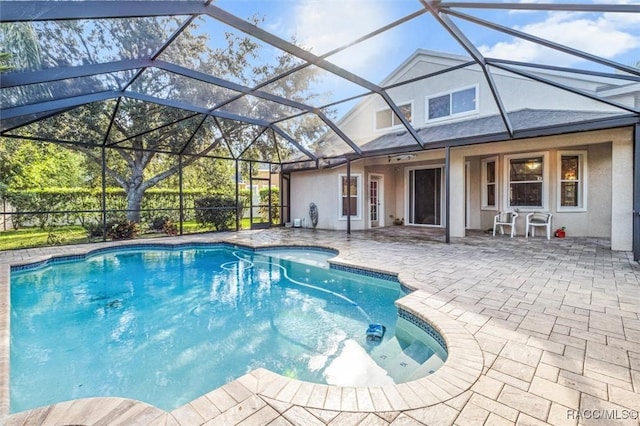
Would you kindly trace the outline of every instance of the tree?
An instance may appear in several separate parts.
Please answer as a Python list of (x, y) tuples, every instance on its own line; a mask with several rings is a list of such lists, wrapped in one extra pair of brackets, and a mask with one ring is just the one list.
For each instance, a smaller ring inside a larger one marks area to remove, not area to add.
[(198, 199), (195, 203), (195, 217), (197, 222), (202, 226), (212, 225), (217, 231), (228, 230), (232, 226), (235, 221), (237, 216), (242, 210), (242, 206), (239, 201), (233, 197), (225, 195), (213, 195), (211, 196)]
[(13, 68), (10, 64), (10, 62), (11, 54), (6, 52), (0, 52), (0, 72), (4, 72), (12, 70)]
[[(246, 149), (264, 129), (224, 119), (218, 120), (188, 111), (124, 97), (118, 100), (86, 105), (47, 119), (23, 129), (24, 136), (37, 136), (52, 140), (73, 142), (66, 146), (86, 155), (90, 160), (102, 167), (102, 143), (108, 146), (105, 171), (110, 179), (125, 190), (127, 195), (127, 219), (136, 222), (140, 220), (140, 208), (145, 191), (173, 176), (182, 168), (192, 165), (202, 156), (211, 155), (229, 156), (229, 150), (235, 155), (245, 152), (243, 158), (252, 159), (276, 158), (275, 142), (268, 141)], [(42, 25), (37, 32), (37, 47), (29, 50), (39, 54), (39, 63), (46, 68), (113, 61), (125, 58), (150, 57), (181, 23), (180, 18), (97, 20), (88, 25), (82, 21), (63, 21)], [(207, 31), (199, 31), (197, 23), (192, 23), (162, 54), (161, 59), (252, 86), (291, 68), (294, 60), (286, 54), (281, 54), (273, 65), (259, 65), (260, 45), (249, 38), (226, 32), (224, 42), (216, 48), (209, 47)], [(51, 99), (129, 86), (136, 92), (213, 107), (219, 99), (229, 99), (231, 91), (175, 74), (149, 67), (133, 79), (137, 71), (133, 70), (57, 83), (50, 90)], [(314, 97), (309, 88), (315, 74), (309, 67), (287, 83), (277, 87), (277, 94), (301, 101)], [(232, 103), (235, 110), (254, 116), (273, 115), (277, 104), (267, 105), (245, 95)], [(219, 171), (229, 171), (228, 163), (220, 166)], [(234, 177), (232, 172), (227, 178), (231, 185)], [(157, 151), (167, 151), (173, 155), (161, 155)], [(183, 154), (180, 162), (177, 153)]]
[(0, 181), (6, 188), (11, 190), (44, 189), (50, 187), (77, 187), (84, 186), (84, 157), (77, 153), (71, 153), (54, 144), (49, 143), (7, 139), (0, 146)]

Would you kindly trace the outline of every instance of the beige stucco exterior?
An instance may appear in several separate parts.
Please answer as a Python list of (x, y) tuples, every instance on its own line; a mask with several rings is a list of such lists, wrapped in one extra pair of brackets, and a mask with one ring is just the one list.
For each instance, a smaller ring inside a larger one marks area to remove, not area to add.
[[(411, 125), (415, 128), (419, 128), (440, 123), (450, 123), (499, 114), (499, 110), (490, 86), (478, 64), (460, 69), (429, 77), (428, 84), (418, 79), (415, 83), (398, 86), (387, 91), (392, 101), (398, 105), (410, 103), (412, 107)], [(494, 84), (500, 92), (501, 101), (506, 111), (511, 112), (527, 109), (546, 109), (576, 111), (594, 111), (611, 112), (620, 110), (613, 106), (512, 73), (492, 68), (491, 73)], [(376, 129), (376, 112), (390, 108), (381, 95), (370, 95), (343, 117), (339, 122), (341, 128), (356, 144), (361, 145), (387, 132), (397, 131), (401, 126), (388, 129)], [(402, 64), (381, 85), (386, 85), (416, 79), (464, 63), (467, 59), (459, 56), (445, 53), (419, 50)], [(472, 87), (476, 87), (477, 110), (443, 119), (427, 120), (427, 99), (450, 92)], [(578, 90), (594, 94), (611, 81), (605, 78), (588, 78), (576, 75), (570, 77), (565, 73), (555, 73), (548, 71), (538, 71), (537, 75), (545, 80), (572, 87)], [(637, 108), (640, 100), (640, 85), (632, 85), (623, 89), (606, 91), (605, 95), (617, 103)]]
[[(569, 236), (611, 237), (612, 250), (631, 250), (632, 239), (633, 159), (633, 128), (624, 128), (483, 144), (450, 149), (450, 235), (463, 238), (467, 229), (492, 229), (494, 214), (504, 208), (505, 198), (504, 168), (506, 155), (532, 152), (545, 154), (548, 170), (545, 195), (548, 211), (553, 213), (553, 229), (565, 226)], [(367, 184), (371, 174), (384, 175), (383, 198), (384, 226), (393, 226), (394, 218), (407, 218), (407, 169), (414, 168), (444, 166), (445, 154), (443, 149), (416, 152), (414, 158), (398, 161), (388, 156), (358, 160), (351, 163), (351, 175), (360, 177), (359, 216), (351, 218), (351, 230), (369, 229)], [(293, 173), (291, 181), (293, 218), (308, 218), (308, 204), (313, 201), (319, 208), (318, 228), (346, 230), (348, 222), (340, 215), (340, 176), (346, 174), (346, 165), (335, 169)], [(581, 211), (562, 211), (558, 208), (559, 166), (558, 154), (560, 152), (582, 152), (586, 153), (585, 184), (586, 207)], [(481, 203), (481, 161), (489, 157), (496, 157), (498, 165), (498, 205), (491, 209), (483, 209)], [(524, 209), (517, 227), (517, 234), (524, 235)]]
[[(510, 185), (509, 168), (518, 157), (542, 158), (543, 176), (535, 176), (542, 184), (542, 207), (520, 208), (516, 235), (524, 236), (526, 212), (545, 211), (553, 214), (552, 231), (565, 226), (567, 235), (610, 238), (613, 250), (632, 250), (633, 190), (633, 127), (566, 133), (563, 129), (564, 122), (554, 122), (559, 135), (473, 144), (473, 140), (465, 139), (465, 146), (451, 146), (449, 158), (449, 232), (452, 237), (464, 237), (467, 229), (486, 230), (493, 227), (493, 219), (498, 211), (512, 210), (509, 192), (518, 190), (518, 184)], [(467, 66), (442, 75), (438, 71), (464, 64), (465, 58), (440, 52), (417, 51), (382, 82), (383, 86), (412, 80), (409, 84), (396, 86), (387, 91), (395, 105), (411, 105), (411, 114), (407, 118), (413, 128), (428, 136), (431, 126), (454, 124), (447, 136), (472, 135), (484, 116), (492, 121), (500, 112), (489, 83), (479, 65)], [(445, 194), (444, 181), (445, 149), (429, 149), (429, 141), (422, 151), (416, 142), (412, 155), (370, 157), (351, 161), (351, 175), (360, 177), (357, 216), (351, 218), (351, 230), (370, 228), (368, 186), (371, 175), (382, 176), (384, 194), (381, 206), (384, 216), (379, 225), (392, 227), (395, 219), (403, 218), (406, 225), (415, 220), (414, 226), (444, 226), (446, 209), (444, 195), (440, 196), (440, 212), (422, 212), (422, 221), (410, 217), (410, 170), (425, 168), (442, 168), (442, 185), (438, 188)], [(492, 80), (500, 90), (501, 101), (508, 113), (520, 111), (553, 115), (574, 114), (584, 120), (608, 118), (616, 108), (609, 104), (505, 71), (492, 69)], [(292, 173), (292, 218), (307, 218), (309, 202), (316, 202), (320, 211), (319, 229), (347, 229), (347, 219), (341, 215), (340, 174), (346, 174), (346, 166), (336, 168)], [(384, 123), (389, 104), (380, 96), (374, 94), (366, 97), (339, 121), (341, 129), (367, 154), (367, 149), (386, 149), (378, 152), (392, 153), (401, 144), (406, 152), (406, 128), (389, 117), (389, 127), (379, 129), (378, 118)], [(637, 107), (640, 99), (640, 84), (616, 86), (606, 77), (582, 76), (540, 69), (538, 77), (588, 93), (599, 93), (620, 104)], [(561, 155), (579, 157), (578, 205), (561, 207)], [(465, 112), (447, 114), (428, 120), (427, 101), (448, 92), (453, 106), (453, 94), (472, 87), (473, 99), (459, 100)], [(487, 161), (496, 161), (496, 203), (490, 206), (483, 206), (487, 183), (484, 179)], [(423, 186), (416, 186), (415, 194), (424, 193)], [(428, 193), (436, 200), (440, 195)]]

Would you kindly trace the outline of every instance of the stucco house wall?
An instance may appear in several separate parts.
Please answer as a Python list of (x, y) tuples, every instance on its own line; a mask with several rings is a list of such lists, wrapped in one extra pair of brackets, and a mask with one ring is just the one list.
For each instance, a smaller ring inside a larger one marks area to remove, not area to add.
[[(490, 229), (496, 212), (508, 209), (508, 163), (511, 156), (543, 156), (545, 173), (543, 191), (544, 205), (540, 208), (522, 208), (517, 228), (520, 237), (525, 233), (525, 214), (530, 211), (548, 211), (553, 213), (553, 230), (565, 226), (569, 236), (610, 237), (613, 250), (632, 250), (633, 164), (633, 127), (628, 127), (453, 147), (450, 151), (450, 204), (449, 219), (451, 236), (464, 237), (467, 229)], [(470, 126), (480, 123), (477, 119), (482, 116), (497, 118), (498, 111), (485, 78), (477, 65), (440, 76), (429, 77), (427, 85), (423, 79), (389, 90), (394, 103), (412, 102), (412, 125), (424, 135), (432, 124), (458, 123), (458, 130), (466, 121), (475, 120)], [(409, 155), (384, 155), (351, 161), (351, 174), (360, 178), (358, 206), (359, 216), (351, 218), (351, 230), (359, 230), (371, 227), (369, 216), (369, 178), (371, 174), (382, 175), (384, 180), (381, 226), (391, 226), (397, 217), (409, 223), (407, 170), (445, 165), (444, 149), (429, 150), (427, 142), (425, 150), (417, 149)], [(607, 117), (614, 107), (508, 73), (496, 71), (494, 77), (508, 111), (527, 108), (537, 114), (521, 116), (546, 119), (545, 107), (557, 125), (564, 123), (563, 119), (576, 112), (579, 119), (588, 120), (592, 117)], [(340, 210), (340, 174), (346, 174), (346, 166), (336, 168), (292, 173), (292, 217), (308, 217), (308, 203), (316, 202), (320, 213), (318, 228), (344, 230), (348, 225)], [(369, 95), (340, 121), (341, 129), (359, 146), (385, 134), (379, 145), (391, 152), (395, 138), (407, 138), (407, 133), (403, 126), (375, 130), (376, 112), (389, 107), (379, 95)], [(449, 117), (432, 122), (425, 120), (427, 97), (472, 86), (477, 88), (477, 110), (459, 117)], [(462, 63), (464, 59), (453, 55), (418, 51), (384, 81), (383, 86), (417, 77)], [(560, 153), (571, 156), (578, 152), (583, 166), (581, 205), (575, 208), (560, 208)], [(579, 77), (570, 81), (569, 76), (541, 71), (543, 77), (593, 93), (600, 91), (609, 93), (612, 100), (630, 106), (636, 105), (640, 96), (640, 85), (629, 85), (630, 93), (606, 85), (606, 79)], [(492, 208), (483, 207), (483, 160), (494, 157), (497, 162), (497, 204)], [(442, 225), (415, 225), (420, 226), (443, 226), (446, 218), (442, 215)], [(570, 112), (556, 114), (557, 109)], [(440, 210), (445, 211), (444, 201)]]
[[(292, 195), (291, 208), (291, 215), (292, 219), (298, 218), (305, 219), (307, 227), (311, 227), (309, 215), (309, 203), (314, 202), (318, 208), (318, 229), (326, 229), (347, 230), (347, 220), (340, 218), (339, 202), (340, 176), (346, 173), (346, 166), (334, 169), (326, 170), (295, 172), (291, 178), (291, 191)], [(357, 230), (366, 229), (367, 216), (364, 211), (364, 196), (361, 196), (359, 205), (360, 217), (351, 217), (351, 230)], [(362, 162), (354, 162), (351, 166), (351, 176), (360, 176), (360, 191), (365, 191), (364, 178), (364, 166)]]
[[(609, 237), (611, 232), (611, 141), (589, 145), (558, 144), (556, 148), (545, 150), (549, 155), (550, 180), (548, 197), (549, 201), (549, 209), (553, 214), (553, 228), (559, 228), (565, 226), (569, 235), (576, 236)], [(558, 211), (558, 167), (559, 169), (558, 154), (563, 148), (587, 152), (586, 185), (587, 209), (581, 212), (566, 212)], [(494, 209), (482, 209), (480, 199), (471, 203), (472, 209), (471, 216), (480, 218), (480, 226), (469, 228), (486, 229), (492, 228), (494, 215), (505, 207), (501, 205)], [(482, 157), (474, 157), (472, 163), (478, 167), (477, 172), (473, 171), (471, 177), (472, 186), (471, 191), (480, 194), (481, 188), (480, 161)], [(514, 143), (511, 147), (504, 146), (502, 152), (498, 155), (499, 163), (504, 164), (504, 155), (523, 152), (521, 144)], [(524, 217), (518, 223), (517, 229), (519, 234), (524, 235)], [(580, 135), (575, 135), (574, 143), (579, 143)], [(500, 184), (500, 192), (505, 190), (504, 184)], [(523, 210), (523, 216), (527, 210)], [(531, 141), (535, 144), (536, 140)]]
[[(452, 195), (452, 236), (465, 236), (465, 229), (488, 229), (492, 227), (494, 214), (504, 208), (506, 185), (501, 179), (504, 174), (505, 156), (511, 154), (546, 153), (549, 180), (546, 195), (549, 211), (553, 213), (553, 229), (566, 226), (568, 235), (612, 238), (612, 248), (630, 251), (633, 189), (631, 156), (633, 132), (631, 128), (616, 129), (485, 144), (452, 149), (452, 155), (460, 158), (463, 165), (468, 163), (469, 176), (465, 175), (464, 166), (451, 174)], [(443, 149), (417, 153), (412, 159), (398, 161), (388, 156), (351, 162), (351, 175), (361, 177), (360, 217), (351, 219), (352, 231), (370, 228), (368, 213), (369, 197), (367, 189), (370, 173), (384, 175), (384, 226), (391, 226), (395, 217), (407, 219), (407, 195), (406, 170), (444, 164)], [(292, 193), (296, 194), (292, 204), (292, 217), (308, 217), (308, 203), (313, 201), (318, 205), (320, 213), (318, 228), (346, 230), (346, 220), (340, 219), (339, 190), (340, 174), (346, 174), (346, 166), (333, 169), (295, 173), (292, 177)], [(585, 211), (562, 212), (558, 210), (558, 151), (585, 151), (587, 155), (585, 192), (588, 198)], [(495, 209), (481, 209), (481, 159), (496, 156), (499, 164), (498, 203)], [(528, 212), (524, 208), (518, 223), (518, 235), (524, 235), (524, 215)], [(467, 210), (469, 217), (465, 225)]]
[[(473, 65), (468, 67), (428, 78), (428, 85), (419, 80), (414, 83), (393, 88), (387, 91), (395, 104), (412, 103), (412, 126), (419, 128), (444, 122), (453, 122), (499, 114), (499, 110), (483, 73), (479, 66)], [(511, 112), (526, 109), (550, 109), (550, 98), (554, 109), (574, 111), (600, 111), (607, 112), (620, 111), (616, 107), (600, 102), (511, 73), (497, 69), (492, 69), (493, 79), (500, 93), (502, 102), (507, 111)], [(400, 127), (376, 129), (376, 112), (390, 108), (383, 98), (377, 95), (371, 95), (339, 121), (342, 130), (357, 144), (363, 144), (382, 134), (397, 131)], [(380, 84), (384, 86), (420, 77), (450, 67), (465, 63), (468, 59), (457, 55), (428, 51), (418, 51)], [(477, 87), (477, 111), (457, 117), (449, 117), (445, 120), (427, 120), (426, 106), (427, 98), (468, 87)], [(537, 75), (547, 80), (566, 85), (585, 92), (595, 94), (604, 89), (609, 81), (604, 78), (570, 78), (567, 74), (538, 71)], [(627, 106), (634, 107), (640, 94), (640, 84), (622, 91), (609, 89), (604, 91), (613, 101)]]
[[(623, 219), (619, 222), (631, 235), (633, 173), (631, 161), (624, 161), (632, 151), (632, 128), (619, 129), (554, 136), (509, 142), (495, 143), (460, 148), (472, 163), (479, 163), (482, 158), (497, 156), (503, 170), (505, 162), (503, 156), (516, 153), (539, 152), (547, 152), (549, 161), (548, 210), (553, 213), (553, 228), (566, 226), (569, 235), (578, 236), (613, 237), (613, 216)], [(558, 212), (558, 151), (587, 151), (586, 186), (587, 205), (585, 211)], [(480, 217), (480, 229), (492, 228), (493, 217), (497, 211), (504, 209), (504, 199), (505, 183), (499, 181), (498, 205), (495, 210), (481, 210), (481, 203), (472, 203), (471, 216)], [(615, 182), (613, 176), (614, 161), (613, 149), (617, 151), (618, 167)], [(518, 222), (518, 234), (524, 235), (524, 219)], [(625, 237), (621, 239), (621, 245), (630, 249), (630, 239)], [(481, 182), (481, 174), (471, 174), (471, 182)], [(617, 201), (613, 201), (614, 193)], [(499, 173), (499, 178), (505, 174)], [(523, 215), (528, 210), (523, 209)], [(471, 187), (472, 192), (476, 186)]]

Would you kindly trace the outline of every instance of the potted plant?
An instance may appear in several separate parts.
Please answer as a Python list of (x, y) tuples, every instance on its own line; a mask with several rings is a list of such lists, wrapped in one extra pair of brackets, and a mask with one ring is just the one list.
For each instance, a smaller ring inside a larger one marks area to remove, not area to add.
[(554, 235), (558, 238), (565, 238), (566, 234), (566, 227), (563, 226), (555, 231)]

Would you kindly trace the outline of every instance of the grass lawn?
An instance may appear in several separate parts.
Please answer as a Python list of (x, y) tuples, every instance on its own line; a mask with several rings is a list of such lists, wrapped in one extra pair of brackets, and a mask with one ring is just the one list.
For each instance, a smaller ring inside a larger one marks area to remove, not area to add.
[[(81, 226), (65, 226), (53, 228), (51, 231), (41, 229), (37, 227), (32, 227), (16, 230), (0, 231), (0, 250), (40, 247), (56, 245), (76, 244), (101, 241), (101, 238), (88, 239), (86, 230)], [(194, 221), (183, 222), (183, 234), (216, 231), (211, 227), (202, 227)], [(145, 238), (163, 237), (165, 234), (161, 232), (145, 232), (138, 237)], [(241, 221), (241, 229), (250, 229), (250, 220), (246, 218)]]
[(49, 230), (43, 230), (37, 227), (33, 228), (25, 228), (17, 230), (5, 231), (0, 232), (0, 250), (15, 249), (33, 247), (48, 246), (58, 244), (72, 244), (85, 243), (90, 241), (84, 228), (80, 226), (67, 226), (54, 228), (50, 234)]

